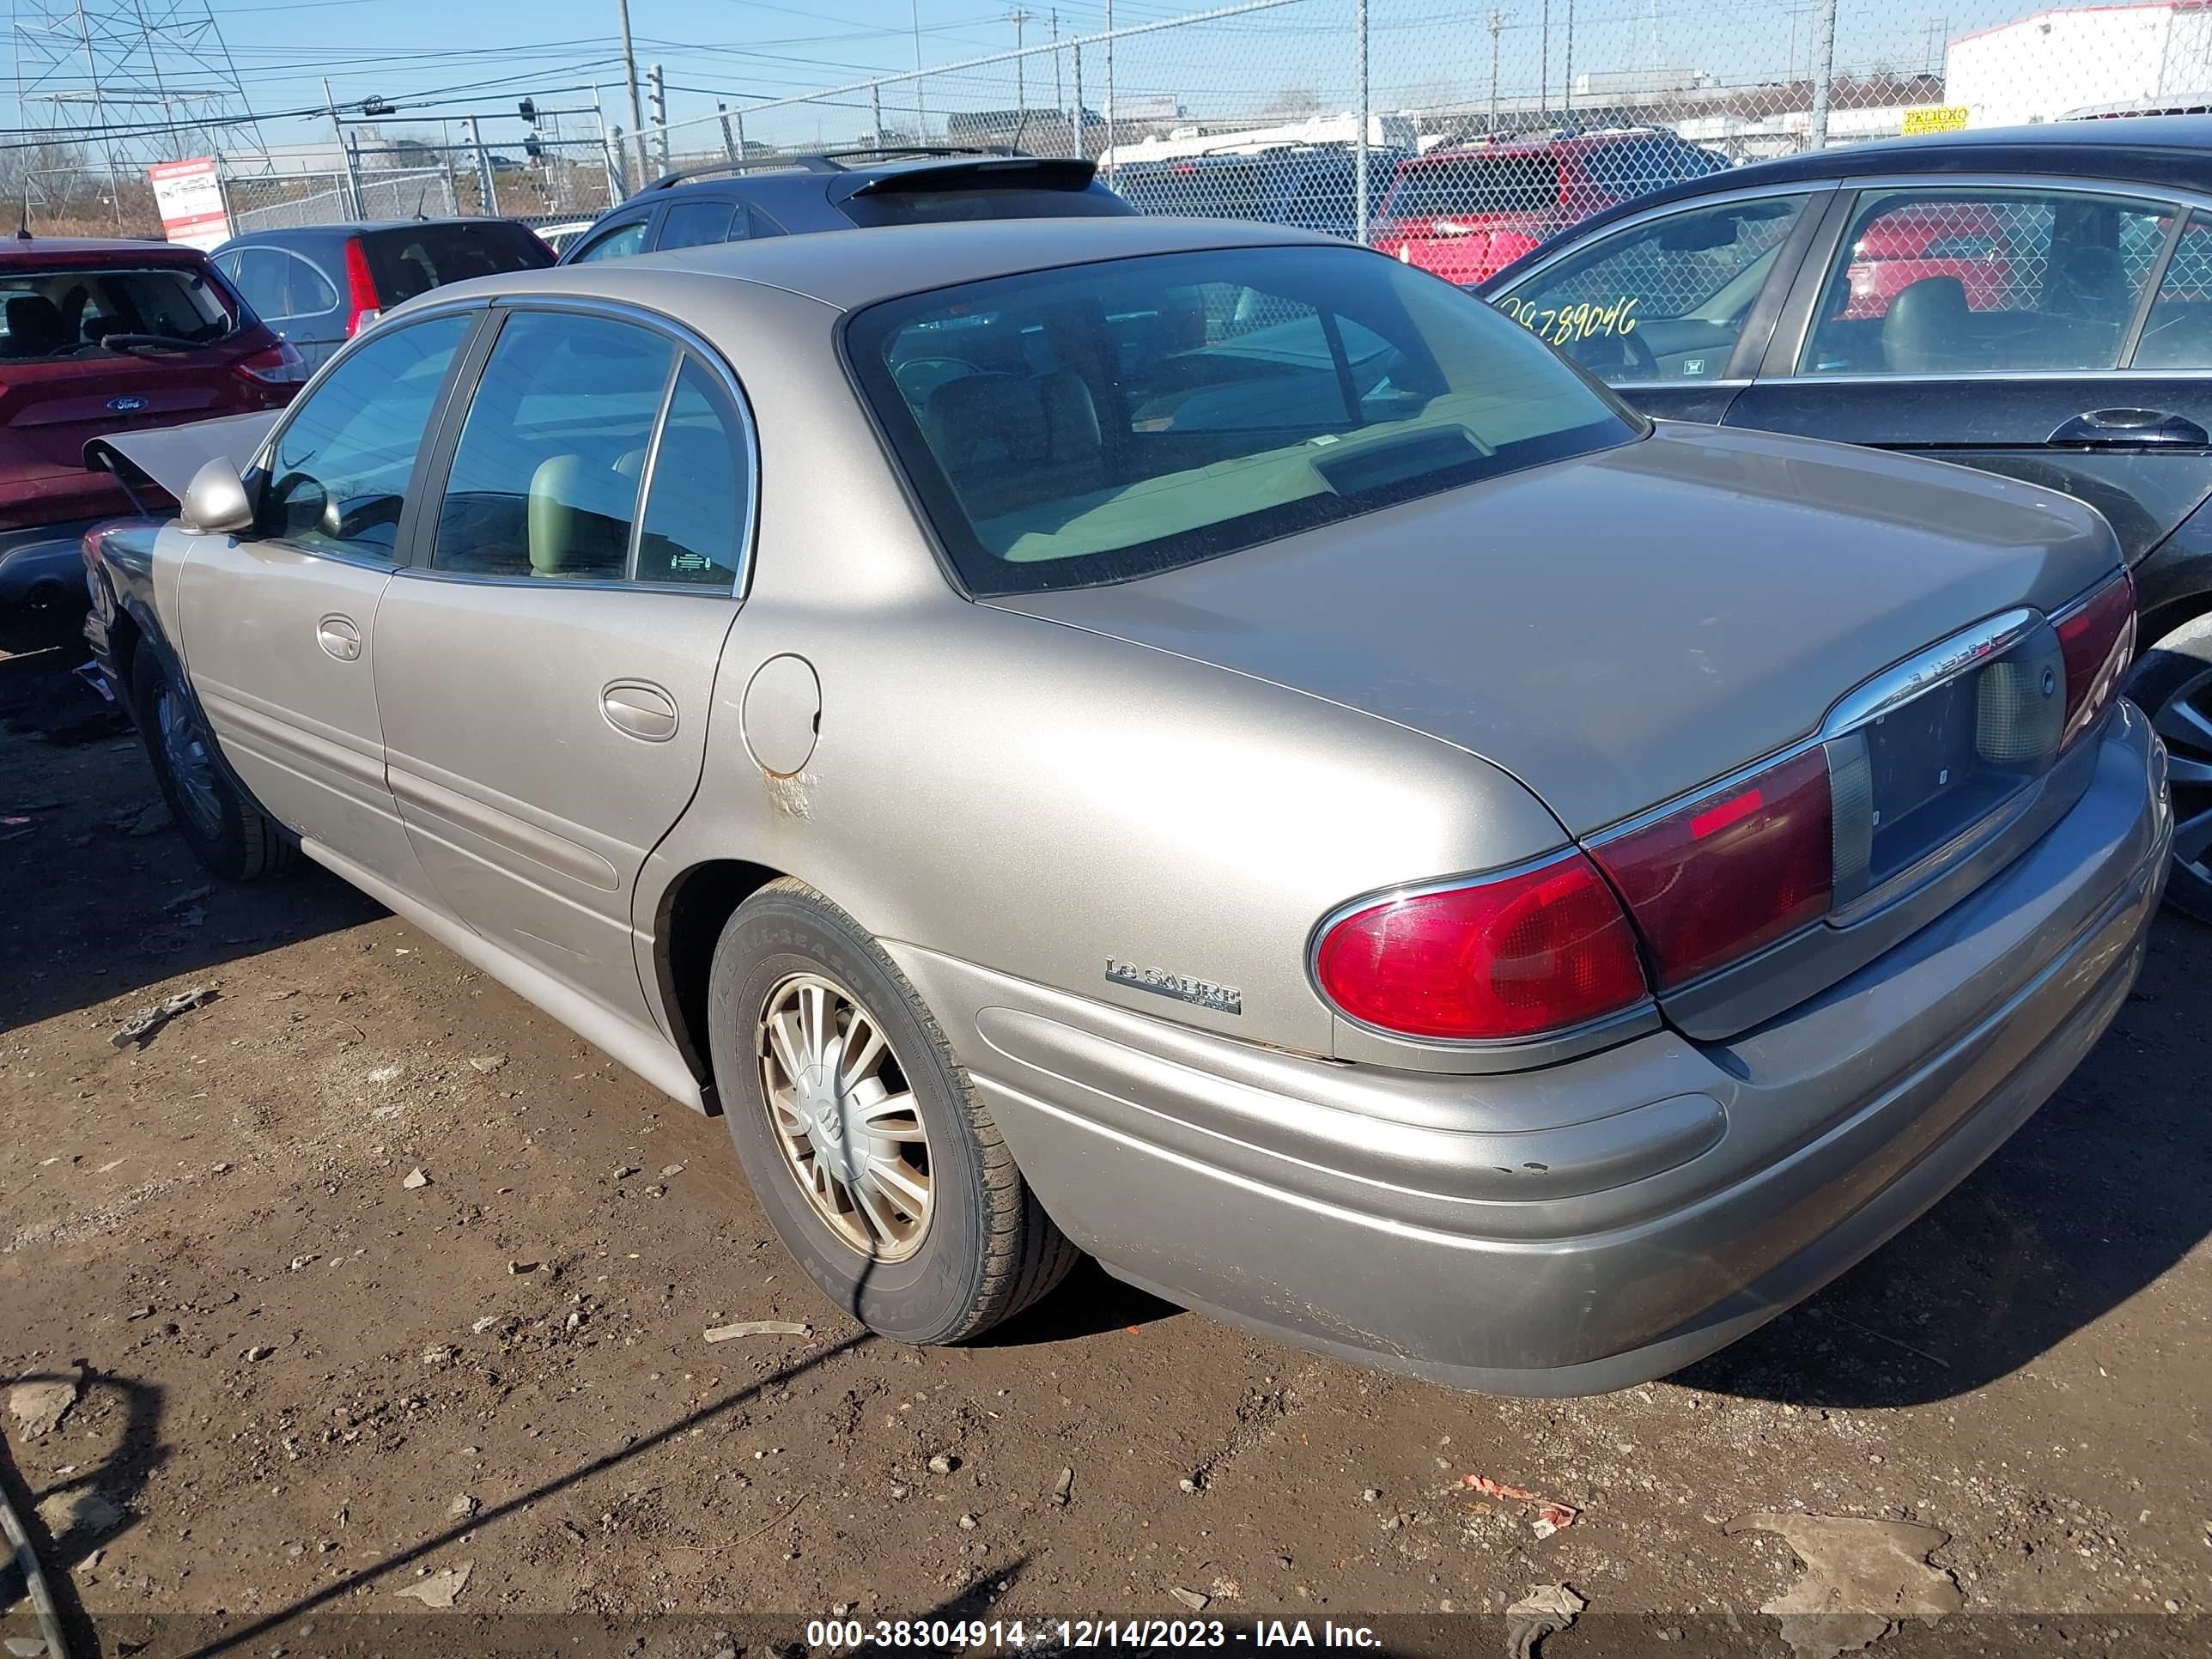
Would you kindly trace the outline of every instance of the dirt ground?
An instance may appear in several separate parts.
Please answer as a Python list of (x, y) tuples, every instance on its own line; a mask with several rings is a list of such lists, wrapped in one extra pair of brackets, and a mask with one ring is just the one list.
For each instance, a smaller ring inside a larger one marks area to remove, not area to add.
[[(1757, 1612), (1800, 1577), (1782, 1539), (1723, 1525), (1763, 1510), (1914, 1520), (1952, 1534), (1933, 1558), (1965, 1593), (1960, 1620), (2027, 1613), (2051, 1629), (2201, 1649), (2212, 1606), (2212, 929), (2162, 918), (2141, 987), (2112, 1032), (2032, 1125), (1936, 1211), (1822, 1295), (1689, 1373), (1607, 1397), (1551, 1403), (1487, 1399), (1381, 1376), (1258, 1340), (1082, 1272), (1042, 1308), (975, 1347), (915, 1352), (867, 1337), (819, 1298), (775, 1243), (739, 1176), (721, 1124), (678, 1107), (490, 981), (325, 874), (213, 891), (161, 813), (143, 757), (51, 662), (1, 661), (0, 751), (0, 1379), (87, 1371), (67, 1416), (36, 1439), (7, 1418), (10, 1496), (46, 1517), (39, 1538), (68, 1615), (111, 1633), (154, 1615), (201, 1614), (249, 1636), (314, 1613), (416, 1613), (469, 1568), (452, 1614), (889, 1616), (951, 1610), (1037, 1621), (1103, 1614), (1232, 1619), (1494, 1613), (1539, 1585), (1571, 1583), (1590, 1612), (1546, 1652), (1642, 1651), (1717, 1619), (1761, 1651), (1784, 1652)], [(216, 994), (131, 1051), (109, 1036), (148, 1004), (199, 987)], [(1578, 1508), (1573, 1525), (1541, 1537), (1530, 1505), (1462, 1486), (1472, 1472)], [(758, 1319), (803, 1322), (807, 1333), (705, 1342), (710, 1327)], [(20, 1583), (0, 1576), (0, 1633), (31, 1630)]]

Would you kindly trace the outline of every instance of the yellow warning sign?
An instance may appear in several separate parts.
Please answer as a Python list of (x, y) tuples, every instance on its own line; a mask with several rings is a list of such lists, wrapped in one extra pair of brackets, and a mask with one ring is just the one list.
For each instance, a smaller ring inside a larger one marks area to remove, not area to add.
[(1926, 106), (1909, 108), (1904, 112), (1901, 130), (1904, 136), (1917, 136), (1963, 130), (1968, 125), (1969, 108), (1965, 106)]

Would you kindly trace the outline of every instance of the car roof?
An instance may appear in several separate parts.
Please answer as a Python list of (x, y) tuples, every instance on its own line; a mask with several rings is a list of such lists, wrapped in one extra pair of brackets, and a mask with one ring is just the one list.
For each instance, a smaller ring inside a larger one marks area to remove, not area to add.
[(0, 241), (0, 269), (22, 269), (59, 263), (75, 265), (94, 264), (121, 257), (192, 264), (206, 257), (201, 250), (180, 244), (137, 239), (100, 239), (40, 236), (35, 234), (30, 238), (10, 237)]
[(408, 217), (381, 220), (319, 222), (313, 225), (272, 227), (239, 233), (222, 246), (224, 249), (251, 243), (280, 245), (290, 240), (319, 240), (394, 230), (417, 230), (444, 228), (471, 228), (495, 224), (520, 224), (502, 217), (454, 216), (424, 218)]
[(571, 295), (648, 304), (669, 275), (712, 274), (783, 289), (846, 310), (899, 295), (1000, 276), (1149, 254), (1285, 245), (1346, 247), (1341, 239), (1284, 228), (1229, 220), (1118, 216), (969, 222), (848, 229), (773, 238), (476, 278), (435, 290), (441, 299), (479, 295)]

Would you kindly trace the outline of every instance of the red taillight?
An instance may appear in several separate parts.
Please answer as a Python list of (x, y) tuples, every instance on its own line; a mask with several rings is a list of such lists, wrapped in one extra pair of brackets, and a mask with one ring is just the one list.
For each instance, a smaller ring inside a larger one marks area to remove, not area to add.
[(1435, 891), (1376, 902), (1336, 921), (1321, 939), (1314, 967), (1321, 988), (1344, 1014), (1370, 1025), (1407, 1036), (1448, 1040), (1514, 1039), (1563, 1029), (1634, 1006), (1649, 994), (1632, 930), (1613, 892), (1585, 855), (1575, 852), (1528, 871)]
[(1655, 821), (1598, 841), (1591, 850), (1627, 905), (1650, 951), (1661, 991), (1672, 988), (1765, 945), (1825, 915), (1831, 904), (1835, 858), (1826, 754), (1816, 747)]
[(2060, 641), (2066, 678), (2066, 716), (2061, 740), (2063, 746), (2090, 725), (2117, 695), (2134, 650), (2136, 621), (2135, 589), (2130, 574), (2124, 571), (2053, 622)]
[(239, 361), (234, 366), (238, 372), (264, 386), (298, 385), (308, 378), (308, 369), (303, 358), (289, 342), (280, 338), (273, 345)]
[(380, 303), (360, 239), (353, 238), (346, 242), (344, 261), (348, 284), (349, 313), (346, 330), (348, 338), (379, 319)]

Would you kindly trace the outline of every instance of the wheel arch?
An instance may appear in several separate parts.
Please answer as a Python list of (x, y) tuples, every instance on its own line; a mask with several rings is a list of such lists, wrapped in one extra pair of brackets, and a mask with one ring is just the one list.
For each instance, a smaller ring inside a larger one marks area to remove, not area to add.
[(767, 884), (787, 877), (787, 872), (761, 863), (737, 859), (714, 859), (690, 865), (667, 884), (656, 902), (651, 927), (651, 959), (659, 997), (678, 1053), (701, 1084), (708, 1114), (718, 1115), (721, 1108), (715, 1087), (708, 1037), (708, 986), (713, 957), (724, 927), (740, 904)]

